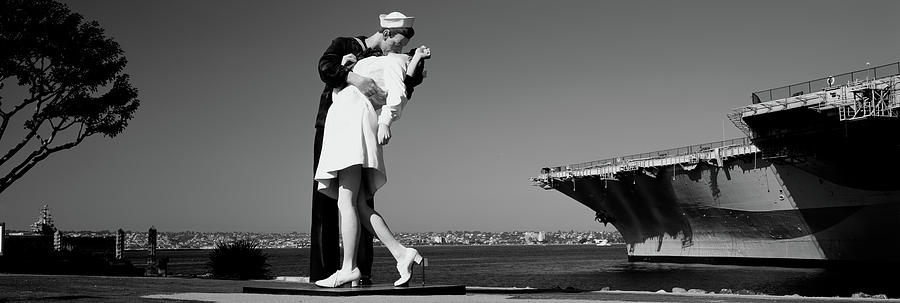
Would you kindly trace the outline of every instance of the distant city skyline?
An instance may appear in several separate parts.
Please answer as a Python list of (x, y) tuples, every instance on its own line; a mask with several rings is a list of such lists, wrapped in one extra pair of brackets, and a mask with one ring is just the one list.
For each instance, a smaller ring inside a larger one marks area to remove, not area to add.
[(322, 86), (315, 69), (318, 58), (335, 36), (371, 35), (378, 29), (377, 14), (401, 11), (416, 18), (416, 34), (409, 46), (427, 45), (434, 51), (425, 80), (392, 130), (394, 136), (385, 152), (389, 182), (378, 192), (375, 204), (395, 232), (549, 230), (612, 230), (594, 220), (593, 211), (560, 193), (531, 186), (529, 179), (543, 168), (702, 143), (743, 136), (724, 116), (732, 109), (751, 103), (750, 93), (900, 60), (898, 1), (559, 1), (461, 1), (437, 3), (418, 1), (351, 2), (245, 1), (63, 1), (75, 12), (97, 21), (124, 50), (130, 74), (142, 105), (123, 133), (114, 139), (92, 137), (79, 146), (46, 159), (0, 196), (0, 219), (8, 230), (24, 230), (39, 217), (41, 206), (48, 203), (57, 227), (63, 230), (144, 230), (154, 225), (161, 231), (309, 232), (312, 185), (313, 124)]
[[(444, 231), (442, 232), (423, 232), (397, 233), (396, 237), (405, 243), (412, 245), (510, 245), (535, 244), (600, 244), (604, 239), (609, 243), (623, 243), (623, 237), (616, 231), (516, 231), (494, 232), (470, 231)], [(251, 240), (262, 248), (297, 248), (310, 247), (309, 233), (287, 233), (218, 232), (200, 232), (182, 231), (180, 232), (158, 232), (156, 240), (158, 249), (211, 249), (222, 243), (227, 243), (237, 240)], [(148, 245), (148, 231), (124, 231), (123, 238), (125, 249), (132, 250), (146, 249)], [(74, 239), (85, 238), (116, 238), (116, 231), (70, 231), (59, 233), (60, 238)], [(15, 236), (20, 233), (11, 230), (10, 235)], [(381, 245), (377, 238), (374, 243)]]

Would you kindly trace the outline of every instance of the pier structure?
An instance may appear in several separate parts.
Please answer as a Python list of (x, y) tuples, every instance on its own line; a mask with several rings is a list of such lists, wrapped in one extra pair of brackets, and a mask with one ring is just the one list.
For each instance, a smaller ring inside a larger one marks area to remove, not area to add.
[(157, 231), (155, 227), (151, 227), (148, 231), (148, 249), (147, 266), (145, 272), (146, 275), (157, 275), (157, 258), (156, 254), (157, 250)]
[(58, 252), (63, 250), (63, 246), (62, 242), (63, 240), (63, 236), (61, 231), (60, 230), (56, 230), (53, 234), (53, 250)]
[(118, 260), (123, 260), (124, 258), (125, 242), (125, 234), (124, 232), (121, 228), (117, 230), (115, 241), (115, 259)]

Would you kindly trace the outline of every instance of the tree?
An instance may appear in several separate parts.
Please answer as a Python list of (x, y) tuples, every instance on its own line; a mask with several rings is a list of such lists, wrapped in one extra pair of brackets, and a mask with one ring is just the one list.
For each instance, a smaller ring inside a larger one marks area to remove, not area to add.
[[(136, 89), (132, 86), (128, 75), (123, 73), (127, 61), (118, 43), (104, 35), (104, 31), (96, 21), (85, 22), (80, 14), (71, 12), (66, 5), (50, 0), (0, 0), (0, 147), (11, 147), (0, 155), (0, 194), (37, 164), (52, 154), (75, 147), (83, 142), (85, 138), (98, 134), (111, 138), (121, 133), (139, 106)], [(15, 133), (15, 137), (8, 136), (9, 126), (20, 124), (24, 130)], [(8, 88), (8, 84), (17, 85)]]
[(208, 266), (210, 267), (212, 275), (217, 278), (234, 279), (261, 279), (268, 278), (269, 272), (268, 267), (271, 266), (267, 263), (268, 255), (264, 253), (257, 242), (246, 239), (240, 239), (229, 242), (219, 242), (216, 246), (209, 254)]

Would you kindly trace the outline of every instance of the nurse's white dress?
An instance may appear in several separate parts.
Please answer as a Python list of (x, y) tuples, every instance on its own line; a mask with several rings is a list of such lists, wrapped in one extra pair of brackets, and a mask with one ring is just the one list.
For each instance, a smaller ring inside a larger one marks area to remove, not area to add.
[(314, 177), (318, 184), (318, 190), (332, 198), (337, 199), (338, 175), (341, 170), (354, 165), (359, 165), (363, 167), (359, 194), (369, 199), (387, 180), (381, 145), (377, 141), (377, 129), (379, 123), (388, 125), (398, 119), (407, 100), (404, 79), (409, 59), (408, 55), (390, 53), (384, 56), (370, 57), (359, 60), (353, 68), (353, 72), (373, 79), (379, 87), (387, 93), (386, 98), (373, 97), (371, 101), (354, 86), (349, 85), (339, 90), (335, 89), (332, 96), (333, 103), (328, 111), (324, 129), (322, 148), (318, 165)]

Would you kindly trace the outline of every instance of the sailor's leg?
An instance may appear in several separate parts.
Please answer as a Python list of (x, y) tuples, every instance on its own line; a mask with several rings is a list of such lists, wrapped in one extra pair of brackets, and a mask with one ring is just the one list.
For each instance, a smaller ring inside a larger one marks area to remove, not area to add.
[[(371, 282), (371, 271), (374, 259), (373, 233), (363, 227), (360, 231), (359, 243), (357, 249), (357, 266), (359, 267), (361, 275), (361, 283), (367, 283)], [(370, 207), (373, 207), (374, 203), (374, 198), (368, 198), (365, 203)]]
[[(340, 254), (339, 247), (339, 225), (337, 201), (318, 191), (317, 181), (313, 180), (310, 239), (311, 245), (309, 267), (310, 281), (322, 280), (338, 270)], [(318, 126), (315, 133), (313, 174), (317, 168), (321, 152), (324, 129)]]

